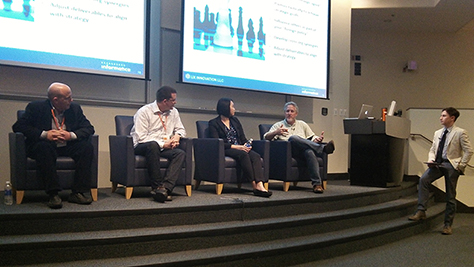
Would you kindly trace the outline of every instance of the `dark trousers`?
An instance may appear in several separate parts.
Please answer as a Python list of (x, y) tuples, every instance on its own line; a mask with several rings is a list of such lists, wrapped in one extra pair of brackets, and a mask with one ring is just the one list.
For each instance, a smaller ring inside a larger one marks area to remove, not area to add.
[(313, 186), (322, 184), (322, 180), (320, 175), (319, 164), (317, 157), (317, 155), (322, 156), (324, 146), (322, 144), (316, 143), (310, 140), (305, 139), (299, 136), (293, 135), (289, 139), (292, 149), (292, 157), (300, 159), (306, 162), (312, 183)]
[(446, 199), (446, 204), (445, 217), (444, 222), (448, 225), (452, 225), (454, 218), (456, 210), (456, 188), (458, 180), (460, 173), (456, 170), (453, 167), (449, 161), (443, 161), (439, 167), (428, 168), (421, 177), (419, 181), (419, 185), (418, 210), (427, 210), (427, 204), (429, 197), (430, 185), (435, 181), (443, 176), (445, 177)]
[(262, 164), (260, 154), (252, 150), (248, 153), (242, 150), (234, 149), (225, 149), (225, 155), (234, 158), (238, 163), (241, 167), (243, 174), (244, 178), (250, 181), (255, 181), (256, 183), (260, 182), (264, 182), (263, 175)]
[[(151, 141), (152, 142), (141, 143), (136, 146), (134, 150), (136, 155), (141, 155), (146, 157), (146, 163), (152, 188), (153, 189), (160, 187), (165, 187), (170, 193), (174, 188), (177, 180), (181, 171), (185, 157), (185, 151), (179, 148), (173, 149), (163, 150), (163, 152), (157, 142)], [(160, 157), (167, 158), (170, 162), (168, 167), (163, 178), (161, 175), (160, 168)]]
[(45, 140), (43, 141), (39, 141), (28, 149), (28, 156), (36, 160), (38, 176), (42, 179), (47, 194), (55, 194), (62, 190), (57, 173), (56, 163), (58, 156), (67, 156), (72, 158), (75, 162), (74, 182), (71, 189), (73, 193), (85, 193), (90, 190), (91, 176), (91, 169), (92, 161), (94, 156), (93, 151), (93, 146), (89, 140), (75, 141), (67, 142), (67, 145), (63, 147), (57, 147), (55, 142)]

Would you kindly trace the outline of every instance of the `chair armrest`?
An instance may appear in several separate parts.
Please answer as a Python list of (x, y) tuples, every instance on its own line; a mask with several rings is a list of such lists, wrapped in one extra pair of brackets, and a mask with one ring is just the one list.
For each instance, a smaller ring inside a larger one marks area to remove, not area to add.
[(186, 181), (190, 181), (192, 180), (191, 175), (192, 177), (192, 153), (193, 143), (193, 139), (189, 138), (181, 138), (180, 141), (179, 148), (185, 151), (185, 173)]
[(124, 185), (128, 185), (126, 183), (127, 177), (134, 177), (135, 161), (135, 157), (132, 137), (122, 135), (118, 136), (114, 135), (109, 135), (109, 141), (110, 157), (111, 167), (110, 180), (113, 182), (117, 182)]
[(282, 179), (282, 177), (290, 177), (291, 175), (292, 156), (291, 149), (291, 143), (287, 141), (270, 141), (270, 178), (278, 178)]
[(225, 160), (224, 143), (222, 139), (212, 138), (198, 138), (193, 140), (194, 153), (195, 167), (195, 180), (216, 180), (220, 177), (224, 177), (224, 162)]
[(16, 132), (17, 133), (9, 132), (9, 142), (10, 164), (10, 179), (13, 186), (17, 189), (22, 189), (27, 185), (19, 183), (26, 183), (26, 164), (27, 160), (26, 151), (25, 138), (23, 134)]
[(93, 154), (94, 156), (91, 167), (91, 184), (90, 184), (92, 188), (97, 188), (98, 186), (98, 161), (99, 141), (99, 136), (97, 135), (92, 135), (90, 139), (94, 149), (93, 150)]

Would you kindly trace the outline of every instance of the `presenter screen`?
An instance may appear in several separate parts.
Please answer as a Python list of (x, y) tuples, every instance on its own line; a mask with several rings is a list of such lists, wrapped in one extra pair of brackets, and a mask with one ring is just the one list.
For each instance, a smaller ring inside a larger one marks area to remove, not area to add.
[(330, 0), (183, 0), (182, 43), (182, 82), (262, 91), (328, 99), (328, 77)]
[(33, 0), (29, 1), (19, 0), (5, 0), (0, 3), (0, 64), (42, 68), (140, 78), (145, 78), (145, 66), (146, 0)]

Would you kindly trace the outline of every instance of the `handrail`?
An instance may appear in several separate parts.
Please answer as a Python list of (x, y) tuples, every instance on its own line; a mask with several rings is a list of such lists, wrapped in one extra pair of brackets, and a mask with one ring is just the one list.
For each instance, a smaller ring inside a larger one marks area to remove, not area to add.
[[(413, 141), (416, 137), (420, 137), (424, 140), (432, 144), (433, 142), (432, 140), (428, 138), (421, 134), (411, 133), (410, 136)], [(467, 167), (474, 168), (474, 166), (469, 164), (467, 164)]]

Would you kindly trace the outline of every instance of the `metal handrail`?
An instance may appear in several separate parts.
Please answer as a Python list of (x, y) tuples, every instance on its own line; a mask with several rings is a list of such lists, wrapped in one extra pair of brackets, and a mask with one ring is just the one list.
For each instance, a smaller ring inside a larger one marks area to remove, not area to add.
[[(431, 144), (434, 142), (430, 139), (421, 134), (411, 133), (410, 136), (413, 141), (416, 137), (420, 137), (424, 140), (430, 143)], [(474, 168), (474, 166), (473, 165), (467, 164), (467, 167)]]

